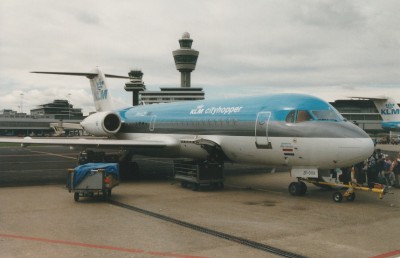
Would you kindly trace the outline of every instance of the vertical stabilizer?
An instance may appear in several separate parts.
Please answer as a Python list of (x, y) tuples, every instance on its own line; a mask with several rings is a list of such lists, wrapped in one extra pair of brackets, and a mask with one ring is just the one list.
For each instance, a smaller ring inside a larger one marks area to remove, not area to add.
[(91, 72), (97, 74), (96, 76), (86, 76), (90, 79), (91, 89), (92, 93), (96, 111), (99, 112), (104, 111), (108, 111), (113, 109), (111, 99), (110, 93), (107, 86), (107, 82), (105, 76), (101, 70), (97, 68), (96, 68)]
[(89, 73), (75, 72), (31, 72), (34, 73), (49, 74), (64, 75), (79, 76), (83, 76), (87, 77), (90, 81), (91, 89), (95, 106), (96, 112), (109, 111), (113, 109), (112, 104), (110, 93), (107, 86), (106, 77), (124, 79), (130, 79), (130, 77), (124, 76), (105, 74), (97, 67), (90, 72)]
[(393, 121), (400, 121), (400, 108), (394, 99), (390, 98), (386, 98), (388, 99), (373, 99), (373, 101), (380, 114), (384, 122)]

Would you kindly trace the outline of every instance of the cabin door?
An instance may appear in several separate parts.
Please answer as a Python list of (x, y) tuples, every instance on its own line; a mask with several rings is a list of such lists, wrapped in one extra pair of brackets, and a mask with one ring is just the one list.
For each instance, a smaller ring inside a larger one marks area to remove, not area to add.
[(255, 125), (255, 143), (257, 148), (262, 149), (272, 149), (272, 146), (270, 140), (269, 142), (268, 133), (268, 128), (271, 115), (271, 112), (267, 112), (263, 111), (258, 113)]
[(155, 123), (157, 116), (155, 115), (154, 114), (151, 118), (149, 128), (150, 131), (153, 132), (155, 127)]

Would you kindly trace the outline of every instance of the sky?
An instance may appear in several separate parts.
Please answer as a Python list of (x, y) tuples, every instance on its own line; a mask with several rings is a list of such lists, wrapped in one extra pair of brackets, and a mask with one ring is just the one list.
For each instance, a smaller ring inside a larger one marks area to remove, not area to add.
[[(178, 41), (184, 32), (189, 32), (193, 42), (192, 48), (200, 52), (196, 68), (192, 73), (192, 87), (203, 87), (207, 99), (223, 99), (239, 96), (287, 92), (311, 94), (328, 101), (355, 96), (371, 97), (390, 96), (400, 103), (400, 2), (396, 0), (339, 0), (297, 0), (266, 0), (262, 1), (218, 0), (75, 0), (63, 1), (41, 0), (0, 0), (0, 109), (11, 109), (28, 113), (39, 105), (51, 102), (55, 99), (69, 99), (74, 107), (83, 109), (85, 115), (95, 110), (88, 80), (83, 77), (34, 74), (29, 71), (88, 72), (96, 66), (100, 67), (104, 73), (126, 75), (132, 69), (141, 69), (144, 73), (143, 79), (148, 90), (157, 90), (161, 87), (180, 87), (180, 75), (175, 66), (171, 52), (179, 48)], [(109, 90), (117, 106), (130, 106), (132, 95), (124, 90), (125, 80), (108, 78)]]

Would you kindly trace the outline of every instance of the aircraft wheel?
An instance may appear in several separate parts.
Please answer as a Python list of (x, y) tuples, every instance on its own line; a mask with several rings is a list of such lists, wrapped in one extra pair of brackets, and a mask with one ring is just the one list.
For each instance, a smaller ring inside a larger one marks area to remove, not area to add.
[(199, 188), (199, 184), (195, 183), (192, 184), (192, 189), (193, 191), (197, 191)]
[(212, 182), (211, 188), (215, 190), (218, 190), (219, 188), (219, 183), (218, 182), (214, 182), (213, 184)]
[(348, 196), (345, 198), (349, 201), (354, 201), (356, 196), (354, 192), (352, 193)]
[(76, 192), (74, 194), (74, 199), (77, 203), (79, 200), (79, 194), (80, 193)]
[(288, 190), (291, 195), (295, 196), (299, 196), (301, 192), (301, 190), (302, 188), (300, 183), (298, 182), (293, 182), (289, 184)]
[(343, 195), (339, 192), (334, 192), (332, 195), (332, 199), (336, 202), (341, 202), (343, 198)]
[(307, 191), (307, 185), (302, 181), (300, 181), (299, 184), (300, 184), (300, 188), (301, 190), (299, 195), (304, 195)]

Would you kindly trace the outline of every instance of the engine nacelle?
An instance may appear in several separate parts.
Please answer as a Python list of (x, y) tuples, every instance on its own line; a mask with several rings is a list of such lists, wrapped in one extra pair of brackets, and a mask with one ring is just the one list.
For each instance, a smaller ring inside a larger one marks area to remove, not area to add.
[(99, 112), (91, 115), (84, 119), (81, 123), (82, 127), (89, 133), (95, 136), (110, 136), (116, 133), (120, 130), (121, 126), (121, 120), (119, 116), (112, 112), (106, 111), (104, 112)]

